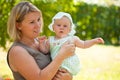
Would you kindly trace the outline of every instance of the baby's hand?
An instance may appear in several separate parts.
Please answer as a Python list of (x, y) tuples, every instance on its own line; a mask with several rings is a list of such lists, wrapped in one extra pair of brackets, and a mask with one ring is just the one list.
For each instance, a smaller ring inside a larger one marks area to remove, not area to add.
[(44, 43), (47, 39), (47, 37), (46, 36), (42, 36), (38, 38), (39, 43)]
[(101, 43), (104, 44), (104, 40), (101, 38), (96, 38), (97, 43)]

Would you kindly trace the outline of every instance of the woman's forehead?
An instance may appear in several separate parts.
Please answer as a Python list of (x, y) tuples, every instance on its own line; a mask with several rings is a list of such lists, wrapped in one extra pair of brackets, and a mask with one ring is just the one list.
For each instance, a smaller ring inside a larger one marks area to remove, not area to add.
[(39, 17), (41, 17), (40, 12), (29, 12), (29, 13), (25, 15), (24, 20), (30, 20), (35, 19)]

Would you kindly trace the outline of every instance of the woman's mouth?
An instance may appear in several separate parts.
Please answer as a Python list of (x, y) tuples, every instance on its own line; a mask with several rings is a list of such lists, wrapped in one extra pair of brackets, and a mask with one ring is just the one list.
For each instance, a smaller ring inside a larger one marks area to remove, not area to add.
[(34, 31), (35, 34), (39, 34), (39, 31)]

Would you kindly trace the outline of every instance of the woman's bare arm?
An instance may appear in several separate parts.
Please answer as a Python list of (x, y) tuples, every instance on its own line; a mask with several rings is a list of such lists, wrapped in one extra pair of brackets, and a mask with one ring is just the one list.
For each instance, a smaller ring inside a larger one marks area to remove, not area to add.
[(57, 72), (57, 73), (52, 80), (72, 80), (73, 78), (71, 74), (65, 69), (59, 69)]
[(29, 54), (25, 49), (19, 46), (16, 46), (11, 49), (9, 53), (10, 55), (9, 57), (10, 65), (13, 70), (18, 72), (25, 77), (26, 80), (51, 80), (57, 72), (59, 68), (59, 67), (64, 59), (72, 55), (73, 55), (73, 51), (75, 48), (73, 44), (66, 44), (68, 45), (63, 45), (62, 49), (60, 50), (58, 54), (55, 58), (48, 66), (41, 70), (36, 63), (33, 57), (30, 55)]

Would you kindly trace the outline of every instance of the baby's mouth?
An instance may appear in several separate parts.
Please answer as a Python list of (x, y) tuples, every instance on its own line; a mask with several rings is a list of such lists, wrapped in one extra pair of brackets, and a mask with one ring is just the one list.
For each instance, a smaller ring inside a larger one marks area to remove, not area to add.
[(63, 31), (60, 31), (60, 33), (63, 33)]

